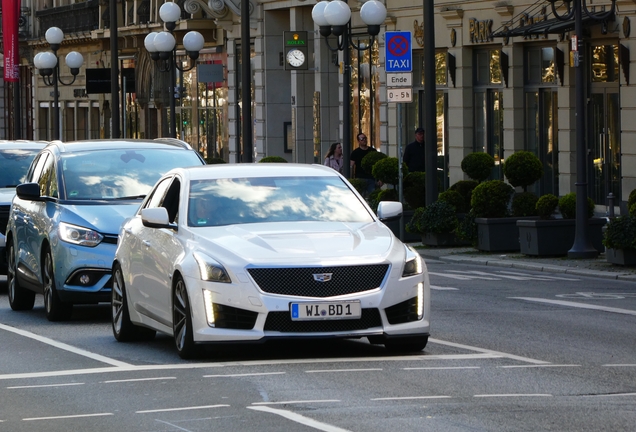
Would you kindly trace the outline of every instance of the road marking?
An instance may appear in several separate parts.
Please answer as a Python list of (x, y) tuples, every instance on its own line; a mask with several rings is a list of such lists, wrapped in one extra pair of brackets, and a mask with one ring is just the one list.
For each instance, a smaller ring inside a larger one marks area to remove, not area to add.
[(204, 378), (215, 378), (219, 377), (223, 378), (232, 377), (241, 377), (256, 376), (277, 375), (284, 374), (287, 372), (268, 372), (266, 373), (252, 373), (238, 374), (216, 375), (203, 375)]
[(296, 401), (291, 401), (269, 402), (256, 402), (251, 404), (254, 405), (273, 405), (290, 404), (294, 404), (317, 403), (327, 403), (342, 402), (339, 400), (298, 400)]
[(486, 277), (478, 276), (466, 275), (452, 274), (444, 273), (430, 272), (429, 270), (429, 275), (433, 275), (445, 277), (460, 280), (471, 280), (475, 279), (488, 280), (500, 280), (502, 279), (491, 277)]
[(635, 297), (636, 293), (605, 293), (583, 292), (578, 292), (574, 294), (562, 294), (556, 295), (556, 297), (563, 298), (572, 298), (584, 300), (611, 300), (624, 299), (627, 297)]
[(458, 288), (448, 287), (435, 286), (431, 285), (430, 288), (434, 290), (459, 290)]
[(29, 421), (50, 420), (61, 419), (82, 418), (91, 417), (108, 416), (112, 416), (114, 413), (95, 413), (93, 414), (83, 414), (75, 415), (57, 416), (43, 417), (31, 418), (27, 418), (21, 419), (24, 421)]
[(521, 361), (523, 362), (537, 364), (549, 364), (549, 362), (529, 358), (486, 349), (476, 347), (467, 345), (461, 344), (429, 338), (429, 342), (431, 342), (443, 345), (474, 351), (485, 353), (501, 357), (503, 357)]
[(2, 324), (0, 324), (0, 329), (7, 331), (26, 337), (30, 338), (49, 345), (63, 350), (111, 365), (121, 367), (128, 367), (133, 365), (123, 362), (78, 348), (72, 346), (64, 343), (58, 342), (52, 339), (37, 335), (33, 333)]
[(304, 372), (309, 373), (326, 373), (337, 372), (335, 373), (344, 372), (358, 372), (377, 371), (381, 371), (384, 369), (380, 368), (369, 368), (367, 369), (345, 369), (323, 370), (308, 370)]
[(636, 393), (616, 393), (614, 394), (609, 394), (589, 395), (584, 395), (581, 397), (609, 397), (632, 396), (636, 396)]
[(414, 396), (410, 397), (402, 397), (380, 398), (373, 398), (369, 400), (376, 401), (381, 401), (402, 400), (409, 400), (430, 399), (440, 399), (451, 398), (451, 396)]
[(502, 397), (552, 397), (552, 395), (550, 394), (477, 394), (479, 395), (475, 395), (472, 397), (479, 398)]
[(22, 389), (39, 388), (54, 387), (73, 386), (84, 385), (84, 383), (66, 383), (64, 384), (55, 384), (41, 385), (19, 386), (15, 386), (7, 387), (7, 389)]
[(601, 366), (608, 367), (636, 367), (636, 364), (605, 364)]
[(570, 278), (555, 276), (549, 276), (543, 275), (539, 276), (535, 275), (530, 275), (525, 273), (509, 271), (498, 271), (498, 273), (505, 274), (520, 276), (524, 276), (541, 280), (555, 280), (574, 281), (578, 281), (581, 279)]
[(195, 406), (190, 407), (168, 408), (164, 409), (146, 410), (137, 411), (134, 413), (139, 414), (155, 413), (164, 412), (171, 412), (180, 411), (195, 410), (215, 408), (226, 407), (230, 407), (230, 405), (221, 404), (217, 405)]
[(135, 382), (145, 381), (164, 380), (172, 380), (177, 378), (175, 377), (152, 377), (150, 378), (126, 379), (116, 380), (112, 380), (102, 381), (102, 383), (116, 383)]
[(249, 406), (248, 409), (265, 412), (278, 415), (300, 424), (326, 432), (349, 432), (349, 431), (329, 424), (317, 421), (299, 414), (284, 410), (263, 406)]
[(417, 367), (403, 368), (403, 370), (445, 370), (464, 369), (479, 369), (482, 367), (476, 366), (467, 366), (465, 367)]
[(579, 303), (566, 301), (546, 299), (538, 298), (516, 297), (509, 297), (512, 299), (527, 300), (525, 301), (544, 303), (565, 306), (585, 309), (589, 309), (602, 311), (622, 314), (631, 315), (636, 315), (636, 311), (624, 309), (609, 307)]
[(513, 365), (501, 366), (497, 366), (497, 368), (530, 368), (561, 367), (579, 367), (582, 365), (570, 364), (541, 364), (537, 365)]

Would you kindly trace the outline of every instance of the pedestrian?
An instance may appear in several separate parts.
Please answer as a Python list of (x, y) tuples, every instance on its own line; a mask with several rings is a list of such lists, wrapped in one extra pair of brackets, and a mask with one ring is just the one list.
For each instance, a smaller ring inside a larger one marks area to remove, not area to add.
[(368, 145), (368, 141), (366, 135), (362, 133), (357, 134), (358, 147), (351, 153), (350, 160), (350, 166), (354, 169), (351, 177), (361, 179), (365, 182), (365, 192), (363, 195), (365, 198), (369, 196), (376, 186), (372, 173), (367, 173), (362, 167), (361, 162), (364, 157), (371, 152), (375, 152), (376, 149)]
[(324, 165), (332, 168), (342, 174), (344, 161), (342, 144), (340, 142), (336, 142), (331, 145), (327, 154), (324, 160)]
[(403, 157), (403, 162), (407, 165), (409, 172), (425, 172), (425, 153), (424, 132), (424, 128), (418, 127), (415, 131), (415, 140), (406, 146)]

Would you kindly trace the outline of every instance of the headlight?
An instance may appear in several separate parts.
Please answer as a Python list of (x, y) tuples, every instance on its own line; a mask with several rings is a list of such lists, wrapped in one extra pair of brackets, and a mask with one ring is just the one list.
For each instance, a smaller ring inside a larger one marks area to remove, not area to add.
[(226, 283), (231, 283), (231, 280), (223, 266), (208, 256), (198, 253), (194, 253), (193, 256), (198, 265), (201, 279), (207, 281)]
[(63, 241), (73, 244), (91, 247), (95, 247), (102, 241), (103, 237), (100, 233), (91, 229), (64, 223), (60, 223), (58, 227), (58, 232), (59, 238)]
[(410, 246), (405, 245), (406, 251), (406, 255), (402, 277), (414, 276), (422, 273), (423, 266), (422, 265), (422, 259), (418, 252)]

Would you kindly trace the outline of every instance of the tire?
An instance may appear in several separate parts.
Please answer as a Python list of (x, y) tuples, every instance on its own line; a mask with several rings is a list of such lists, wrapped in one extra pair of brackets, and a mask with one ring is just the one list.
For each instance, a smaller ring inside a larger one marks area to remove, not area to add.
[(116, 340), (120, 342), (124, 342), (138, 340), (149, 340), (155, 337), (156, 331), (144, 327), (136, 326), (130, 319), (125, 285), (120, 264), (115, 264), (113, 271), (113, 285), (111, 297), (112, 325), (113, 334)]
[(44, 289), (44, 305), (47, 319), (52, 322), (69, 320), (72, 314), (72, 303), (62, 302), (60, 299), (55, 286), (55, 280), (52, 256), (49, 248), (45, 251), (42, 268), (42, 274)]
[(198, 353), (198, 348), (195, 344), (193, 338), (193, 328), (189, 301), (186, 287), (182, 277), (177, 277), (173, 294), (173, 334), (176, 348), (179, 356), (183, 359), (190, 359), (195, 357)]
[(12, 310), (16, 311), (33, 310), (35, 299), (35, 292), (26, 289), (20, 286), (17, 276), (17, 263), (15, 257), (15, 249), (12, 241), (10, 240), (7, 251), (7, 287), (10, 306)]
[(414, 337), (410, 337), (400, 338), (388, 341), (384, 343), (386, 349), (392, 352), (401, 353), (411, 353), (416, 354), (422, 351), (426, 347), (428, 340), (428, 336), (418, 336)]

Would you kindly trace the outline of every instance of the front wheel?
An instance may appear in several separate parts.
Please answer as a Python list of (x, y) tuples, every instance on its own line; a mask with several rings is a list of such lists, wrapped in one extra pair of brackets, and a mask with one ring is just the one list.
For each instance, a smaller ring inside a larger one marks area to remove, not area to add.
[(112, 325), (113, 335), (117, 341), (122, 342), (137, 340), (148, 340), (155, 337), (156, 331), (134, 325), (130, 319), (128, 306), (126, 289), (120, 264), (115, 264), (113, 271), (113, 284), (111, 297)]
[(173, 294), (173, 334), (176, 348), (179, 356), (183, 359), (190, 359), (194, 357), (199, 353), (193, 339), (193, 328), (189, 301), (186, 287), (182, 277), (177, 277), (175, 288)]
[(44, 301), (46, 316), (49, 321), (62, 321), (69, 320), (72, 314), (72, 304), (60, 300), (55, 284), (53, 261), (50, 250), (46, 250), (44, 258), (44, 262), (42, 267), (43, 271), (44, 297)]
[(34, 306), (35, 298), (35, 292), (26, 289), (20, 286), (19, 282), (17, 279), (17, 265), (15, 257), (15, 251), (13, 241), (10, 241), (8, 246), (7, 257), (8, 262), (7, 275), (8, 296), (11, 309), (15, 311), (31, 310)]

